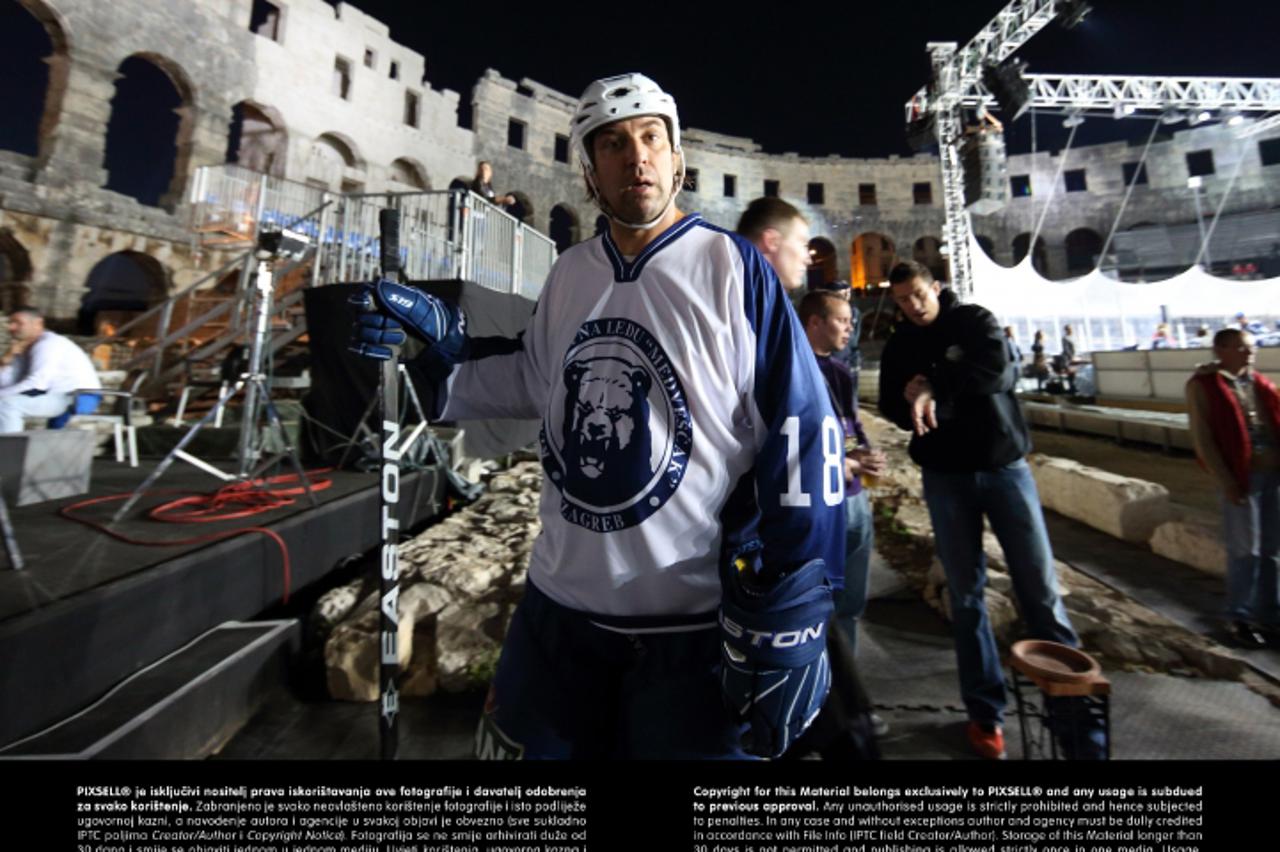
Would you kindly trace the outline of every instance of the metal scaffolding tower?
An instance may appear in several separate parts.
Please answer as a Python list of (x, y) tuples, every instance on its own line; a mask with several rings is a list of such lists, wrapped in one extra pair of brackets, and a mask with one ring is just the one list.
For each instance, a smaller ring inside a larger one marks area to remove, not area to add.
[[(997, 106), (996, 98), (982, 84), (983, 69), (1004, 61), (1055, 18), (1077, 22), (1088, 10), (1080, 0), (1013, 0), (961, 49), (955, 42), (932, 42), (927, 45), (933, 68), (932, 82), (918, 91), (904, 106), (908, 125), (931, 119), (939, 150), (945, 217), (944, 230), (951, 267), (952, 287), (962, 299), (972, 292), (969, 214), (965, 207), (964, 176), (958, 149), (965, 129), (964, 110), (985, 111)], [(1029, 88), (1029, 105), (1037, 110), (1081, 114), (1096, 112), (1117, 118), (1158, 115), (1180, 120), (1204, 111), (1235, 114), (1280, 112), (1280, 79), (1026, 74), (1021, 76)], [(1260, 121), (1242, 125), (1236, 132), (1242, 137), (1260, 134), (1280, 126), (1280, 115), (1272, 115)]]

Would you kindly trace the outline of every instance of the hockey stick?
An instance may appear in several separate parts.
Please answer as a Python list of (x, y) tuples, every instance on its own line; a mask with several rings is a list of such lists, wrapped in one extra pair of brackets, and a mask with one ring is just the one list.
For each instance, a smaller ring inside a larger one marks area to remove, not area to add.
[[(380, 554), (379, 727), (381, 760), (396, 759), (398, 747), (398, 601), (399, 581), (398, 558), (399, 522), (397, 510), (400, 486), (398, 347), (393, 347), (392, 354), (380, 367), (378, 394), (382, 428), (380, 494), (382, 544)], [(382, 276), (390, 280), (399, 280), (399, 211), (387, 208), (379, 211)]]

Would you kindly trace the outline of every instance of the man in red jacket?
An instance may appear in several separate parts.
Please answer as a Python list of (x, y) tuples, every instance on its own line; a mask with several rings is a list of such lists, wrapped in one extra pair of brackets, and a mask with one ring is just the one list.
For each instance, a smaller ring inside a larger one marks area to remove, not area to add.
[(1190, 425), (1198, 459), (1216, 481), (1222, 495), (1224, 537), (1227, 554), (1226, 612), (1232, 637), (1240, 647), (1251, 648), (1280, 644), (1280, 588), (1276, 579), (1280, 568), (1280, 397), (1273, 382), (1253, 370), (1255, 345), (1252, 334), (1233, 327), (1219, 331), (1213, 338), (1214, 362), (1201, 366), (1185, 386)]

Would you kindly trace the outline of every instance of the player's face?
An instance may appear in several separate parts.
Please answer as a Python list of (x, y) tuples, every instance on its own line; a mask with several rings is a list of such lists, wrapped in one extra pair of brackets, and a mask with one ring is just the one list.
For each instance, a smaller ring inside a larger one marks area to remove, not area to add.
[(843, 350), (849, 341), (852, 328), (852, 312), (848, 303), (831, 301), (828, 305), (828, 313), (819, 322), (817, 318), (811, 321), (817, 324), (814, 337), (815, 350), (822, 354)]
[(675, 163), (665, 121), (657, 116), (643, 116), (611, 123), (597, 131), (592, 142), (596, 183), (601, 196), (618, 218), (631, 223), (648, 222), (658, 217), (666, 206), (672, 190)]
[(14, 340), (25, 343), (35, 339), (43, 332), (43, 319), (25, 312), (11, 314), (8, 324), (10, 336)]
[(909, 321), (919, 326), (928, 326), (937, 318), (940, 308), (939, 297), (941, 286), (937, 281), (925, 283), (920, 277), (914, 277), (906, 281), (891, 285), (891, 292), (895, 303)]
[(781, 282), (787, 290), (794, 290), (805, 284), (807, 268), (813, 263), (809, 246), (810, 232), (808, 224), (797, 217), (779, 231), (778, 246), (773, 256), (767, 258), (774, 267)]

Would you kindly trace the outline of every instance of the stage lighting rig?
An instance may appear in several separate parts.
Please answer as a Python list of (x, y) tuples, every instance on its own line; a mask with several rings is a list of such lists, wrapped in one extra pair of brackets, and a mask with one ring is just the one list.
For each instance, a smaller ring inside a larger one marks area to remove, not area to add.
[(1012, 122), (1022, 115), (1031, 105), (1031, 91), (1023, 75), (1026, 65), (1024, 61), (1013, 59), (1008, 59), (998, 64), (992, 62), (984, 63), (982, 71), (982, 83), (995, 99), (1004, 116), (1005, 123)]

